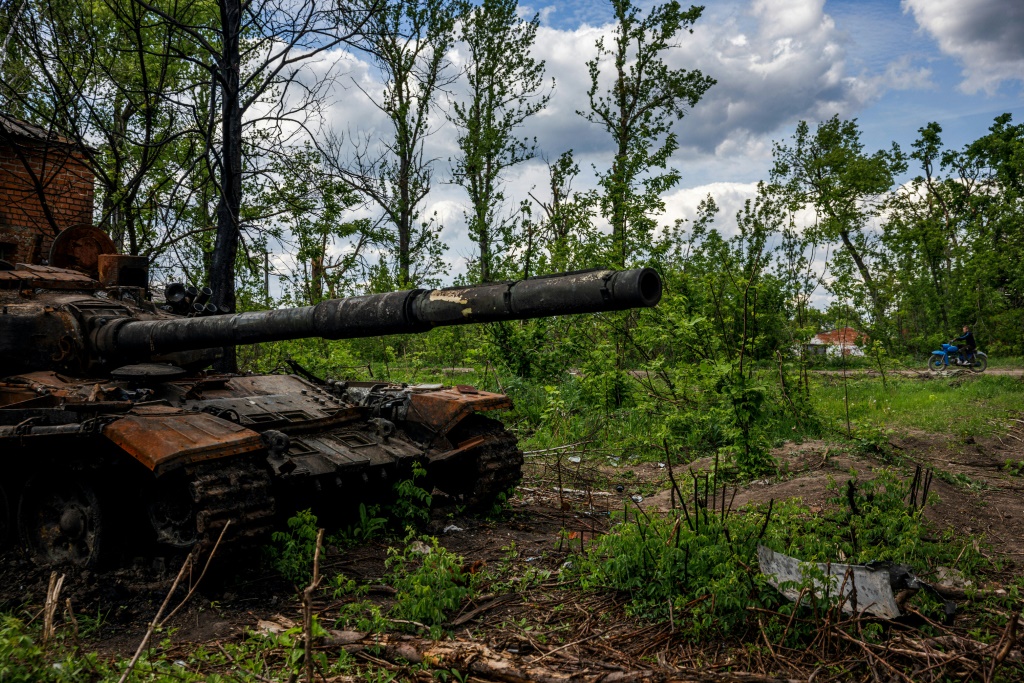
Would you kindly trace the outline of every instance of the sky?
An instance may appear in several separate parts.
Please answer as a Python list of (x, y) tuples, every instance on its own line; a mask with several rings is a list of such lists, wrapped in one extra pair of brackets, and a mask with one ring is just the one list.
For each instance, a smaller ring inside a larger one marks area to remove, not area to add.
[[(1017, 123), (1024, 119), (1024, 0), (709, 0), (701, 18), (665, 57), (672, 67), (700, 70), (718, 81), (676, 127), (681, 144), (670, 164), (682, 173), (682, 183), (665, 197), (667, 208), (661, 223), (694, 218), (698, 202), (710, 193), (721, 208), (718, 225), (728, 232), (732, 217), (770, 170), (772, 142), (790, 137), (800, 119), (813, 124), (835, 115), (858, 120), (868, 153), (896, 142), (908, 150), (920, 128), (932, 120), (942, 125), (947, 146), (958, 148), (983, 135), (997, 115), (1009, 111)], [(596, 52), (595, 39), (611, 35), (612, 10), (608, 2), (571, 1), (520, 6), (525, 16), (539, 15), (541, 24), (534, 52), (555, 82), (548, 108), (529, 121), (523, 133), (537, 138), (539, 157), (507, 173), (506, 194), (517, 202), (532, 191), (542, 197), (548, 175), (544, 159), (554, 160), (571, 147), (582, 170), (577, 189), (594, 186), (594, 170), (609, 166), (613, 149), (607, 134), (575, 113), (586, 106), (587, 62)], [(339, 132), (372, 135), (387, 132), (386, 122), (368, 99), (381, 92), (379, 78), (360, 56), (338, 51), (313, 68), (342, 70), (324, 122)], [(451, 183), (447, 162), (456, 152), (454, 132), (438, 111), (425, 156), (437, 160), (435, 184), (425, 208), (443, 222), (450, 277), (462, 271), (473, 249), (464, 224), (465, 192)]]

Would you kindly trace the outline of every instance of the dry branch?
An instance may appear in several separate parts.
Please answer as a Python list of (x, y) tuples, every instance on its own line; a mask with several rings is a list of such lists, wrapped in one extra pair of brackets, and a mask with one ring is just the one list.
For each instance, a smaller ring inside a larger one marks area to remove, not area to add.
[(525, 661), (508, 653), (500, 652), (480, 643), (461, 641), (432, 641), (411, 635), (366, 635), (360, 642), (345, 646), (350, 652), (372, 649), (374, 657), (396, 664), (420, 664), (439, 669), (455, 670), (480, 678), (508, 683), (573, 683), (598, 679), (605, 683), (797, 683), (792, 679), (785, 679), (744, 672), (726, 673), (692, 670), (660, 670), (608, 671), (620, 667), (604, 666), (599, 670), (582, 667), (571, 673), (567, 673)]

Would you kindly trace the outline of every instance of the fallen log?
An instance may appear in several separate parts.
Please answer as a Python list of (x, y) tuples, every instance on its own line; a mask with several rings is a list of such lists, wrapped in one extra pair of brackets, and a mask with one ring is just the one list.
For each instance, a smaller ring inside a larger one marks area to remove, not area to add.
[(401, 665), (410, 664), (422, 665), (435, 669), (450, 670), (454, 669), (481, 679), (506, 683), (579, 683), (597, 680), (607, 683), (798, 683), (794, 680), (743, 672), (713, 672), (684, 669), (622, 671), (611, 670), (616, 667), (599, 668), (593, 665), (566, 672), (529, 662), (513, 655), (495, 650), (481, 643), (465, 641), (435, 641), (408, 635), (380, 634), (366, 634), (356, 642), (354, 632), (346, 632), (344, 637), (337, 638), (334, 642), (348, 642), (342, 648), (353, 654), (364, 652), (368, 656)]

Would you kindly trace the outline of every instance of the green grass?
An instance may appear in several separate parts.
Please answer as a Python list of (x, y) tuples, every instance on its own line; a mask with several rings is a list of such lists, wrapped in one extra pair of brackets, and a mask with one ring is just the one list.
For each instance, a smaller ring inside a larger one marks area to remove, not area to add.
[[(918, 429), (933, 433), (970, 436), (989, 434), (996, 428), (992, 421), (1000, 421), (1010, 411), (1020, 411), (1024, 403), (1024, 383), (1017, 377), (981, 374), (952, 378), (937, 378), (929, 380), (890, 377), (885, 388), (880, 377), (848, 376), (850, 420), (854, 428), (867, 425), (892, 429)], [(844, 386), (842, 377), (816, 377), (811, 386), (811, 403), (825, 424), (839, 431), (845, 430)]]

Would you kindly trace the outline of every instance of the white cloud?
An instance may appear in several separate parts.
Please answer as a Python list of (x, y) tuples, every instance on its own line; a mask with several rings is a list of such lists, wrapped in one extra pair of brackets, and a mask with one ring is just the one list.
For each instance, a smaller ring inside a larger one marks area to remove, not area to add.
[(691, 220), (697, 216), (699, 204), (710, 195), (714, 200), (719, 210), (713, 225), (723, 236), (730, 237), (737, 234), (736, 215), (742, 208), (746, 200), (754, 198), (758, 183), (714, 182), (695, 187), (676, 190), (665, 196), (666, 210), (663, 223), (669, 224), (679, 219)]
[(962, 63), (964, 79), (960, 86), (965, 93), (973, 94), (983, 90), (991, 95), (1004, 80), (1024, 81), (1024, 3), (1019, 0), (974, 0), (968, 3), (961, 0), (903, 0), (902, 6), (905, 12), (911, 12), (920, 27), (934, 37), (943, 52), (956, 58)]
[[(698, 202), (711, 192), (721, 209), (717, 223), (727, 234), (734, 230), (734, 214), (753, 193), (756, 180), (767, 175), (771, 157), (771, 141), (788, 135), (798, 119), (821, 120), (836, 114), (852, 117), (887, 90), (931, 87), (929, 70), (908, 59), (897, 59), (882, 73), (852, 74), (847, 59), (848, 39), (825, 10), (824, 0), (739, 0), (712, 6), (666, 58), (675, 67), (699, 70), (719, 81), (677, 127), (682, 147), (671, 163), (683, 173), (683, 188), (666, 197), (666, 213), (659, 222), (667, 224), (678, 218), (693, 219)], [(575, 113), (588, 108), (587, 91), (590, 84), (585, 62), (596, 54), (595, 40), (613, 35), (611, 25), (593, 26), (578, 20), (570, 30), (547, 25), (552, 7), (542, 7), (543, 20), (536, 42), (535, 56), (546, 61), (548, 75), (558, 81), (547, 109), (531, 119), (520, 133), (537, 139), (539, 152), (552, 161), (566, 149), (573, 149), (581, 169), (577, 190), (595, 186), (593, 169), (604, 170), (612, 157), (611, 136)], [(339, 80), (324, 121), (337, 132), (374, 139), (389, 132), (390, 124), (369, 99), (383, 92), (376, 68), (364, 59), (339, 50), (330, 54), (345, 74)], [(445, 258), (459, 273), (462, 263), (474, 250), (464, 225), (465, 192), (448, 182), (448, 159), (456, 154), (455, 132), (439, 113), (435, 118), (436, 132), (427, 139), (426, 157), (437, 160), (435, 183), (423, 215), (430, 215), (436, 208), (445, 227), (443, 239), (450, 246)], [(546, 166), (539, 160), (512, 169), (507, 176), (510, 205), (526, 198), (531, 190), (544, 197), (547, 180)], [(332, 60), (326, 60), (314, 68), (328, 70)]]

